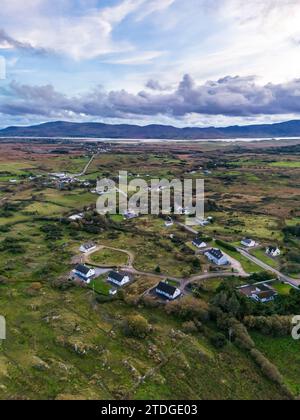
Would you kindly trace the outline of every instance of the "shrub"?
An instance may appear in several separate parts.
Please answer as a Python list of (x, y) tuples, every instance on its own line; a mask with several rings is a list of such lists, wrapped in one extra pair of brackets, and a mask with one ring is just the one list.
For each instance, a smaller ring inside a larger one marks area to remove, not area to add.
[(151, 330), (151, 327), (147, 320), (142, 316), (140, 315), (131, 315), (126, 318), (124, 322), (124, 332), (127, 337), (131, 337), (136, 338), (143, 339), (147, 337)]
[(209, 319), (209, 315), (208, 306), (205, 301), (188, 296), (182, 299), (176, 301), (170, 302), (166, 305), (165, 309), (168, 314), (174, 315), (182, 319), (187, 321), (197, 319), (197, 320), (206, 321)]
[(221, 349), (224, 348), (227, 343), (227, 341), (225, 337), (222, 333), (215, 333), (210, 339), (211, 344), (217, 349)]

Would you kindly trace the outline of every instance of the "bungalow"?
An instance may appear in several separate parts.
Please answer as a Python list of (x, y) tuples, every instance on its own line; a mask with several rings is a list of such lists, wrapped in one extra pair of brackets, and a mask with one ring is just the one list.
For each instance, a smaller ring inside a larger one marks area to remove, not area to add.
[(242, 286), (239, 290), (241, 294), (257, 302), (262, 303), (267, 303), (273, 301), (277, 296), (278, 295), (275, 289), (274, 289), (270, 286), (266, 284), (260, 284), (258, 285), (250, 285)]
[(90, 268), (85, 265), (81, 264), (78, 264), (73, 271), (73, 273), (89, 284), (92, 279), (95, 275), (96, 273), (94, 269)]
[(88, 253), (96, 249), (96, 244), (92, 242), (88, 242), (90, 243), (83, 244), (80, 248), (80, 252), (84, 253)]
[(172, 286), (165, 282), (160, 282), (156, 289), (156, 293), (170, 300), (174, 300), (180, 296), (182, 294), (181, 293), (180, 289), (176, 288), (177, 287)]
[(272, 256), (272, 257), (276, 257), (281, 255), (281, 252), (279, 248), (274, 246), (270, 246), (266, 248), (266, 254)]
[(195, 238), (192, 243), (194, 246), (200, 249), (206, 248), (207, 246), (206, 242), (205, 242), (200, 238)]
[(108, 281), (120, 287), (121, 287), (129, 283), (130, 281), (130, 277), (126, 274), (113, 271), (108, 274)]
[(244, 238), (241, 242), (242, 245), (248, 248), (252, 248), (256, 246), (256, 244), (257, 246), (256, 241), (253, 240), (248, 238)]
[(219, 266), (228, 265), (230, 264), (228, 258), (224, 255), (220, 249), (211, 249), (205, 253), (205, 255), (210, 261)]

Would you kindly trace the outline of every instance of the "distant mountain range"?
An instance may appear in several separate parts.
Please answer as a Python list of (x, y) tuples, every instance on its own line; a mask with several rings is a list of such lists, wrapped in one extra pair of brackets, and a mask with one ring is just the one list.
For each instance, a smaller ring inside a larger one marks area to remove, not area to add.
[(241, 126), (197, 128), (196, 127), (182, 128), (177, 128), (172, 126), (156, 125), (141, 126), (133, 125), (112, 125), (100, 123), (89, 123), (51, 122), (39, 125), (24, 127), (10, 127), (0, 130), (0, 137), (31, 137), (54, 138), (58, 137), (85, 138), (139, 139), (172, 139), (176, 140), (217, 139), (246, 138), (264, 138), (287, 137), (300, 137), (300, 120), (295, 120), (281, 123), (273, 124)]

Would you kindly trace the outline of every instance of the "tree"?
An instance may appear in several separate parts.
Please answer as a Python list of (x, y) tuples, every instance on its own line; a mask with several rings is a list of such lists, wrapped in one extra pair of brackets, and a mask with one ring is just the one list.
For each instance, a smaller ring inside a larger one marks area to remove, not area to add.
[(140, 315), (131, 315), (126, 318), (124, 322), (124, 332), (126, 336), (136, 338), (143, 339), (147, 337), (151, 330), (151, 327), (147, 320), (142, 316)]

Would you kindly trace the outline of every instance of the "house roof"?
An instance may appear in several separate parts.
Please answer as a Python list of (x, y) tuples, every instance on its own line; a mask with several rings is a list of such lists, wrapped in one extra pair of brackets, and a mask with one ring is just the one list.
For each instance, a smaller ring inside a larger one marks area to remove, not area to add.
[(167, 294), (168, 295), (173, 296), (175, 293), (177, 289), (176, 287), (172, 286), (165, 282), (160, 282), (156, 289), (158, 291), (160, 291)]
[(214, 257), (219, 260), (223, 258), (224, 256), (224, 255), (220, 249), (211, 249), (207, 252)]
[(92, 248), (96, 246), (95, 243), (91, 242), (85, 244), (83, 244), (82, 247), (87, 250)]
[(248, 244), (252, 244), (250, 243), (255, 242), (251, 239), (249, 238), (245, 238), (241, 241)]
[(254, 295), (258, 296), (261, 299), (266, 299), (271, 298), (277, 295), (277, 292), (271, 286), (264, 284), (261, 284), (257, 285), (250, 285), (242, 287), (239, 290), (242, 294), (248, 297), (252, 297)]
[(270, 246), (267, 248), (269, 252), (274, 252), (278, 250), (279, 248), (276, 246), (271, 246), (273, 245)]
[(194, 243), (198, 245), (202, 245), (200, 244), (204, 243), (206, 242), (201, 238), (196, 238), (193, 240), (193, 244)]
[(109, 278), (110, 278), (120, 283), (121, 283), (126, 275), (124, 273), (120, 273), (113, 271), (109, 273)]
[(90, 268), (84, 265), (80, 264), (78, 265), (77, 265), (75, 269), (77, 269), (75, 270), (85, 275), (87, 275), (89, 273), (90, 269)]

